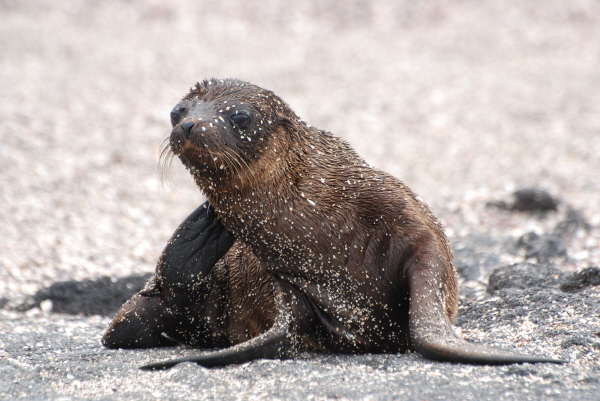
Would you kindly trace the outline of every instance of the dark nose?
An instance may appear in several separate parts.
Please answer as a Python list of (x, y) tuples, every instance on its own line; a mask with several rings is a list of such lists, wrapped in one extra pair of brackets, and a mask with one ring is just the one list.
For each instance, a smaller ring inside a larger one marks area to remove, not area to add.
[(186, 138), (189, 137), (191, 130), (195, 123), (192, 121), (187, 121), (180, 124), (180, 125), (184, 132)]

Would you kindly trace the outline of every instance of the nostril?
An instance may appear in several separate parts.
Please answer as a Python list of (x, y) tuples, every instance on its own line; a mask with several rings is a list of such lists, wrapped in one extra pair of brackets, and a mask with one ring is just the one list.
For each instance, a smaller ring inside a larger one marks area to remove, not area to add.
[(186, 137), (189, 136), (191, 130), (194, 125), (194, 122), (192, 121), (188, 121), (181, 123), (180, 127), (184, 130)]

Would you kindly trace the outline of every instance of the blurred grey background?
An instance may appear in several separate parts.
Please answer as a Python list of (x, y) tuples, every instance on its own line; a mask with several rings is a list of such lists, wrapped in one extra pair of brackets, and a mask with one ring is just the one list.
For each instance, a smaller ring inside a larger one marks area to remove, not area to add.
[[(426, 1), (392, 0), (228, 1), (82, 0), (78, 1), (0, 0), (0, 294), (31, 293), (55, 281), (151, 272), (161, 250), (178, 223), (202, 201), (202, 196), (180, 164), (174, 162), (171, 182), (161, 183), (157, 173), (159, 146), (170, 130), (169, 111), (196, 81), (209, 77), (238, 77), (274, 91), (311, 124), (347, 139), (370, 163), (401, 178), (435, 209), (451, 236), (479, 232), (510, 232), (542, 227), (544, 223), (516, 218), (484, 207), (488, 201), (501, 199), (522, 186), (542, 187), (583, 213), (594, 228), (600, 225), (600, 5), (597, 0), (436, 0)], [(596, 229), (576, 246), (581, 266), (597, 264), (600, 240)]]

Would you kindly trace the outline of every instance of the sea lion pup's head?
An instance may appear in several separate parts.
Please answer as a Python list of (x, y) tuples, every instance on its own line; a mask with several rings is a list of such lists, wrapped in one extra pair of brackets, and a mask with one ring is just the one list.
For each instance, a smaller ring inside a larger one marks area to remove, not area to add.
[(278, 97), (270, 91), (237, 79), (225, 79), (221, 80), (212, 78), (197, 84), (171, 111), (172, 132), (163, 150), (163, 157), (173, 154), (177, 155), (195, 178), (199, 186), (206, 191), (246, 186), (287, 167), (281, 163), (290, 163), (290, 157), (284, 159), (279, 155), (287, 153), (293, 141), (296, 149), (300, 141), (297, 137), (306, 127), (289, 107)]

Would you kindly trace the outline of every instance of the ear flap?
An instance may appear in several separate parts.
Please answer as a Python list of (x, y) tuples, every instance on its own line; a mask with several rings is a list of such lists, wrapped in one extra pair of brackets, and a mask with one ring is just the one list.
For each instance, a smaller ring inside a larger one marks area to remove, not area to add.
[(292, 130), (296, 128), (296, 127), (293, 121), (289, 118), (283, 115), (278, 113), (277, 115), (279, 120), (279, 123), (283, 126), (290, 130)]

